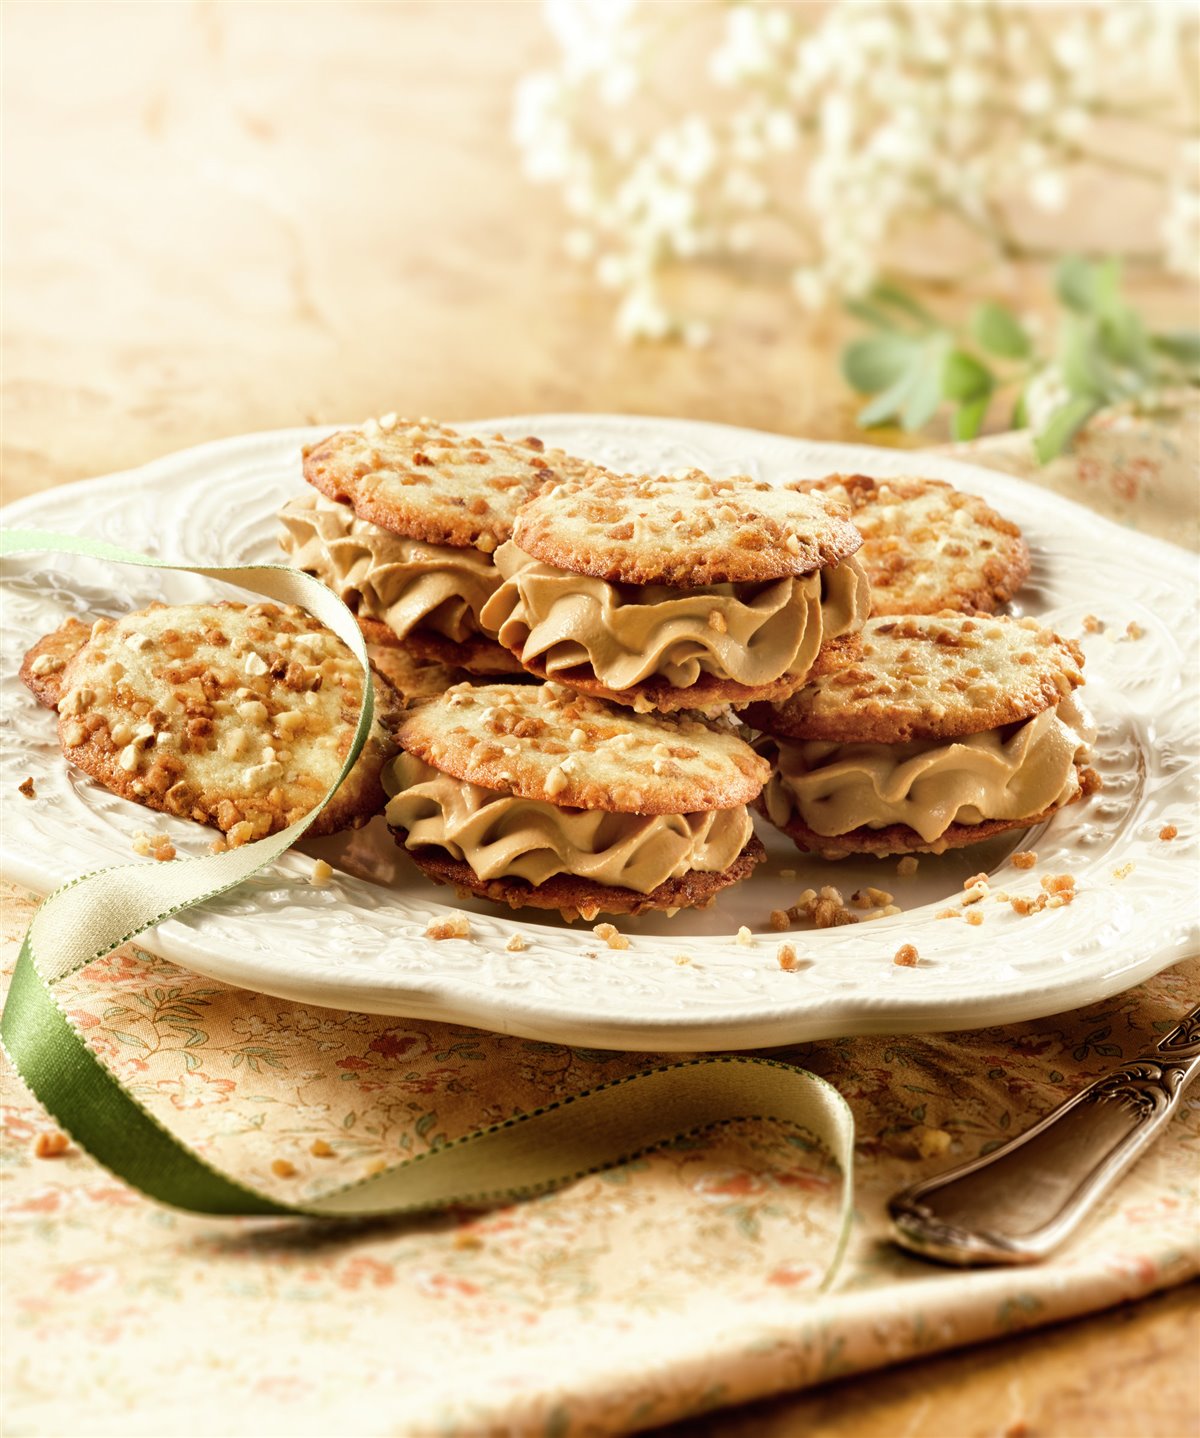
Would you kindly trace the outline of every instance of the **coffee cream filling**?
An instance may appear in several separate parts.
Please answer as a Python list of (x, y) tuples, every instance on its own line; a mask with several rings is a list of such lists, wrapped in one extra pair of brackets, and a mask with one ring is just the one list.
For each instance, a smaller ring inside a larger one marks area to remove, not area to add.
[(951, 825), (1030, 817), (1074, 799), (1080, 787), (1075, 762), (1087, 753), (1089, 720), (1071, 696), (1066, 698), (1026, 722), (947, 742), (915, 742), (893, 745), (779, 740), (775, 772), (763, 793), (771, 821), (784, 826), (795, 814), (815, 833), (834, 837), (861, 827), (879, 829), (895, 824), (907, 825), (927, 841), (937, 840)]
[(296, 566), (316, 576), (339, 596), (357, 615), (386, 623), (400, 639), (419, 626), (459, 643), (480, 633), (479, 614), (500, 581), (491, 557), (474, 548), (456, 548), (400, 537), (356, 516), (350, 506), (314, 493), (288, 502), (279, 513), (285, 528), (280, 540)]
[(535, 885), (563, 873), (606, 886), (628, 888), (643, 894), (690, 871), (723, 872), (734, 862), (753, 833), (746, 806), (704, 813), (652, 816), (566, 808), (476, 786), (444, 773), (403, 752), (384, 771), (384, 788), (391, 797), (385, 812), (388, 825), (407, 831), (407, 849), (434, 846), (467, 863), (480, 879), (519, 878)]
[(750, 686), (767, 684), (788, 673), (807, 674), (824, 642), (860, 630), (870, 611), (869, 584), (856, 557), (811, 575), (753, 584), (725, 584), (687, 589), (619, 584), (560, 570), (532, 558), (510, 541), (496, 551), (495, 562), (503, 581), (481, 615), (483, 626), (526, 663), (538, 661), (550, 676), (585, 666), (609, 689), (623, 690), (656, 676), (681, 689), (695, 684), (702, 673)]

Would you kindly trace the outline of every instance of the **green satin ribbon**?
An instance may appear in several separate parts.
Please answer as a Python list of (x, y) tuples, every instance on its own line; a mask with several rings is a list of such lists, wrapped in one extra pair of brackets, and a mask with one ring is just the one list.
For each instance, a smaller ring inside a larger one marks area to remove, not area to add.
[(31, 531), (0, 534), (0, 554), (51, 552), (196, 574), (230, 582), (280, 603), (301, 605), (341, 638), (358, 660), (366, 678), (354, 740), (336, 782), (306, 818), (269, 837), (220, 854), (166, 863), (117, 865), (79, 877), (50, 895), (38, 909), (23, 944), (0, 1023), (0, 1038), (26, 1084), (67, 1133), (116, 1176), (155, 1200), (189, 1211), (218, 1215), (352, 1217), (410, 1213), (512, 1200), (542, 1192), (713, 1124), (737, 1120), (771, 1120), (804, 1129), (829, 1151), (843, 1178), (838, 1235), (824, 1280), (830, 1283), (848, 1236), (852, 1201), (853, 1121), (848, 1106), (832, 1086), (810, 1073), (776, 1061), (742, 1056), (713, 1056), (652, 1068), (479, 1130), (299, 1206), (276, 1200), (217, 1170), (170, 1133), (97, 1058), (54, 999), (55, 984), (172, 915), (231, 889), (285, 852), (308, 828), (353, 766), (372, 726), (373, 698), (366, 647), (354, 617), (331, 591), (301, 572), (283, 565), (196, 566), (171, 563), (78, 537)]

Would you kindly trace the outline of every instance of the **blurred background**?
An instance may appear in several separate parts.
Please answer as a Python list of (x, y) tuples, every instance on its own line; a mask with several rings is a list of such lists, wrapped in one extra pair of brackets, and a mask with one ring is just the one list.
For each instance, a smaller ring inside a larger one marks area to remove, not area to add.
[(1032, 422), (1052, 455), (1091, 414), (1114, 403), (1154, 409), (1195, 379), (1200, 206), (1197, 11), (1195, 4), (720, 4), (714, 0), (386, 3), (28, 3), (3, 5), (3, 466), (6, 498), (232, 433), (294, 424), (347, 422), (390, 409), (451, 419), (534, 411), (604, 410), (693, 416), (824, 438), (855, 438), (860, 417), (886, 442), (919, 444)]

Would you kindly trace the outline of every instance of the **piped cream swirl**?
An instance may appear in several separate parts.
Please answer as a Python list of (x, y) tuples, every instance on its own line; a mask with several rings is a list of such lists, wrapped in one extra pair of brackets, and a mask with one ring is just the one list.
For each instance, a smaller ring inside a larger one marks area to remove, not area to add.
[(1080, 790), (1076, 762), (1087, 753), (1089, 720), (1071, 696), (1026, 722), (943, 743), (917, 741), (894, 745), (779, 740), (775, 772), (763, 792), (768, 815), (776, 824), (785, 825), (795, 813), (815, 833), (834, 837), (861, 827), (880, 829), (896, 823), (908, 826), (928, 842), (938, 840), (953, 823), (966, 824), (1031, 817), (1072, 800)]
[(751, 836), (753, 826), (745, 806), (705, 813), (649, 816), (567, 808), (476, 786), (448, 775), (403, 752), (384, 770), (384, 789), (391, 797), (385, 811), (388, 825), (407, 831), (407, 849), (434, 846), (467, 863), (481, 880), (512, 876), (537, 885), (558, 874), (569, 874), (604, 886), (629, 888), (643, 894), (689, 872), (722, 872), (733, 863)]
[(691, 687), (703, 673), (750, 686), (765, 685), (789, 673), (807, 674), (824, 642), (860, 630), (870, 611), (869, 584), (856, 557), (806, 577), (790, 577), (761, 584), (723, 584), (692, 589), (616, 584), (554, 568), (531, 557), (510, 541), (497, 551), (494, 559), (503, 581), (480, 615), (484, 628), (526, 663), (538, 661), (551, 677), (584, 665), (611, 690), (623, 690), (658, 675), (677, 688)]
[(458, 643), (481, 632), (479, 614), (501, 581), (490, 556), (474, 548), (454, 548), (401, 537), (357, 517), (349, 506), (313, 493), (288, 502), (279, 513), (284, 526), (281, 542), (296, 566), (317, 576), (360, 616), (385, 622), (400, 639), (416, 628), (428, 629)]

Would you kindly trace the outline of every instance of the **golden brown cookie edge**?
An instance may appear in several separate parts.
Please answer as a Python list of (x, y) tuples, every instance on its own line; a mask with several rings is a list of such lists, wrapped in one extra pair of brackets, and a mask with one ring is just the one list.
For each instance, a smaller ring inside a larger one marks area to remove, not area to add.
[[(24, 655), (19, 671), (19, 678), (34, 695), (38, 702), (51, 709), (56, 709), (62, 692), (62, 680), (69, 662), (87, 644), (91, 631), (91, 624), (70, 616), (55, 630), (43, 636)], [(33, 663), (44, 654), (62, 660), (62, 667), (50, 674), (36, 675), (32, 672)]]
[[(582, 536), (574, 545), (562, 537), (566, 525), (561, 516), (539, 510), (552, 507), (559, 492), (542, 491), (523, 505), (514, 522), (513, 540), (524, 553), (557, 569), (610, 582), (642, 586), (658, 584), (687, 589), (723, 583), (756, 583), (789, 578), (802, 578), (835, 565), (859, 550), (863, 538), (840, 507), (822, 516), (827, 533), (801, 542), (798, 552), (788, 551), (779, 535), (770, 536), (760, 548), (663, 545), (653, 563), (647, 563), (616, 539), (600, 546), (591, 536)], [(583, 482), (575, 482), (564, 497), (572, 497), (587, 488)]]
[(454, 860), (447, 852), (426, 845), (414, 850), (406, 847), (407, 832), (396, 827), (391, 831), (397, 843), (422, 872), (436, 883), (453, 886), (460, 897), (479, 898), (514, 909), (527, 907), (581, 913), (590, 911), (634, 915), (653, 910), (707, 907), (720, 891), (745, 878), (766, 858), (766, 850), (754, 834), (727, 869), (716, 874), (694, 871), (669, 881), (644, 894), (631, 889), (601, 885), (569, 875), (556, 875), (537, 886), (514, 878), (481, 880), (465, 861)]
[(864, 855), (880, 857), (917, 852), (939, 854), (946, 850), (979, 843), (1010, 830), (1031, 828), (1049, 819), (1056, 813), (1096, 792), (1102, 787), (1100, 778), (1091, 767), (1076, 762), (1079, 791), (1064, 803), (1052, 806), (1032, 816), (1010, 820), (987, 820), (977, 825), (951, 824), (938, 839), (929, 842), (907, 825), (897, 824), (878, 829), (861, 826), (842, 835), (820, 835), (796, 816), (781, 826), (770, 819), (764, 799), (757, 799), (753, 806), (758, 813), (793, 841), (799, 850), (833, 859)]
[(1032, 567), (1029, 549), (1018, 525), (997, 512), (981, 497), (940, 480), (910, 476), (881, 480), (861, 474), (832, 474), (821, 479), (796, 481), (787, 486), (803, 493), (823, 493), (834, 499), (833, 487), (845, 489), (851, 496), (850, 519), (874, 497), (881, 483), (895, 490), (902, 499), (914, 498), (932, 489), (948, 490), (962, 496), (976, 524), (1003, 536), (1010, 542), (1002, 551), (987, 558), (983, 563), (982, 584), (952, 583), (931, 599), (895, 598), (891, 586), (882, 582), (874, 558), (874, 539), (866, 536), (858, 555), (872, 585), (872, 615), (935, 614), (947, 608), (967, 614), (991, 614), (1009, 602), (1028, 578)]

